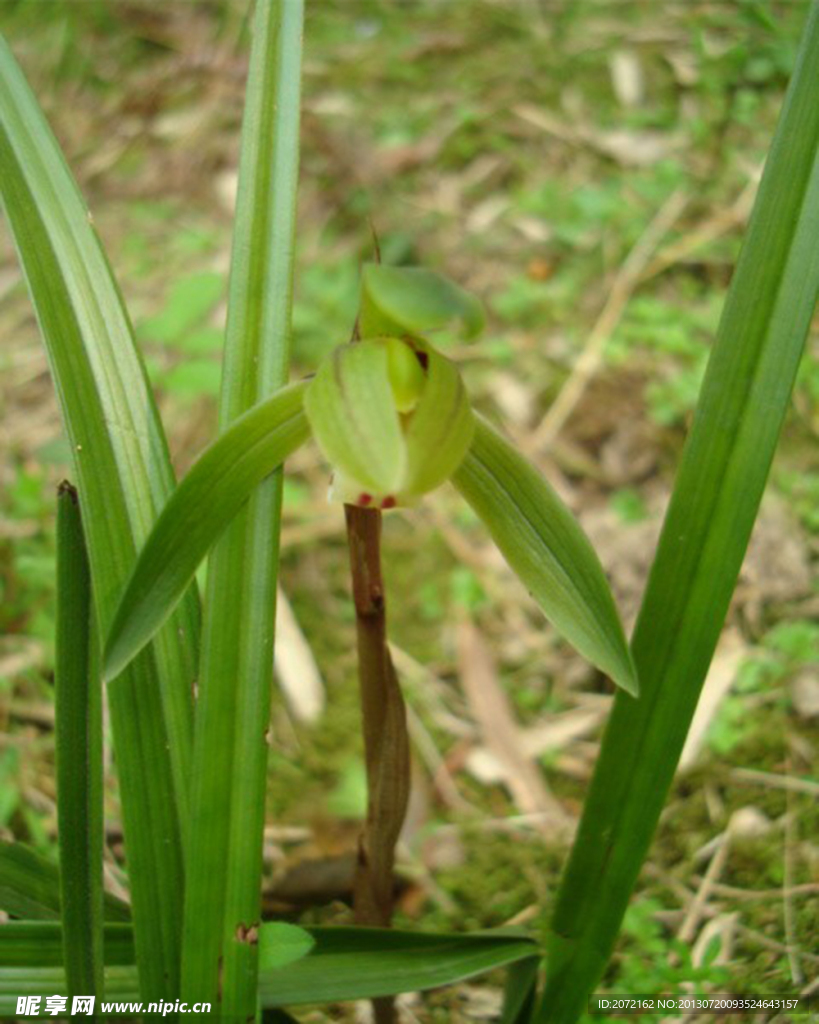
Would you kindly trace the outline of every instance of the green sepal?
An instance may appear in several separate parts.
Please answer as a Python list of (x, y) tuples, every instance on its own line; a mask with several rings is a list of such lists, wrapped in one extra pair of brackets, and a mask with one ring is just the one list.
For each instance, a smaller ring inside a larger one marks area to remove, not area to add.
[(305, 396), (305, 409), (317, 443), (334, 470), (333, 495), (346, 503), (387, 507), (411, 503), (449, 478), (463, 460), (473, 437), (474, 417), (456, 366), (421, 338), (372, 338), (339, 347), (322, 365)]
[(368, 341), (339, 347), (322, 363), (305, 396), (305, 410), (315, 438), (325, 457), (335, 470), (359, 485), (362, 491), (377, 494), (392, 494), (396, 492), (404, 475), (406, 451), (389, 375), (388, 348), (380, 341)]
[(370, 263), (364, 265), (362, 276), (361, 301), (359, 316), (359, 329), (362, 339), (390, 335), (406, 335), (417, 336), (441, 329), (453, 330), (469, 339), (480, 333), (484, 325), (483, 307), (475, 297), (445, 277), (427, 269), (415, 267), (396, 267)]

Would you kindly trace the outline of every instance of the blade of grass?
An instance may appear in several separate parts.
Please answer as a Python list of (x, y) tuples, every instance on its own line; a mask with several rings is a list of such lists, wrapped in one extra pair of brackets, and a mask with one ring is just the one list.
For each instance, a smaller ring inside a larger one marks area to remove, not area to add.
[[(60, 883), (58, 866), (24, 844), (0, 841), (0, 910), (15, 917), (40, 920), (57, 920), (60, 916)], [(104, 893), (104, 914), (107, 921), (129, 921), (130, 909), (123, 901), (109, 893)]]
[[(194, 753), (193, 838), (188, 854), (183, 949), (183, 996), (216, 1003), (227, 1020), (252, 1020), (257, 1012), (257, 930), (260, 919), (261, 871), (281, 495), (281, 471), (259, 487), (223, 536), (210, 556)], [(243, 133), (220, 412), (221, 429), (284, 384), (288, 373), (299, 130), (303, 0), (259, 0), (256, 10)]]
[(524, 457), (482, 418), (478, 417), (473, 444), (452, 482), (485, 524), (502, 554), (557, 629), (587, 658), (607, 674), (619, 686), (632, 693), (637, 693), (637, 678), (614, 601), (595, 551), (576, 521), (547, 482)]
[(538, 976), (540, 968), (540, 959), (532, 958), (512, 965), (507, 972), (503, 1009), (500, 1024), (527, 1024), (531, 1021), (536, 1002)]
[[(58, 922), (41, 922), (21, 921), (6, 923), (0, 927), (0, 967), (61, 967), (67, 962), (65, 930)], [(106, 966), (135, 965), (135, 956), (132, 925), (123, 923), (106, 923), (103, 930), (104, 960)]]
[[(44, 1000), (50, 996), (68, 996), (65, 980), (65, 973), (62, 967), (0, 967), (0, 1018), (6, 1021), (21, 1019), (17, 1016), (17, 1000), (25, 996), (40, 996), (43, 1001), (40, 1005), (41, 1012), (45, 1009)], [(122, 1002), (140, 1000), (140, 990), (136, 968), (132, 965), (105, 967), (105, 987), (109, 1000)], [(121, 1017), (125, 1021), (134, 1019), (133, 1014)], [(112, 1015), (110, 1019), (117, 1020), (117, 1016)]]
[(190, 585), (200, 561), (251, 495), (253, 489), (310, 435), (301, 400), (306, 385), (300, 382), (277, 392), (271, 399), (258, 404), (236, 420), (200, 457), (166, 503), (138, 559), (113, 618), (104, 654), (104, 679), (116, 677), (163, 624)]
[[(96, 612), (103, 633), (141, 543), (174, 485), (164, 436), (120, 296), (86, 208), (56, 142), (7, 45), (0, 40), (0, 191), (44, 338), (69, 440), (83, 509)], [(110, 689), (110, 712), (116, 750), (141, 977), (147, 997), (174, 992), (177, 986), (182, 892), (182, 831), (187, 821), (187, 788), (191, 753), (192, 707), (191, 695), (196, 663), (198, 607), (192, 593), (146, 653)]]
[(368, 928), (327, 927), (307, 929), (316, 941), (309, 955), (282, 969), (262, 972), (258, 983), (263, 1007), (320, 1003), (390, 996), (452, 984), (494, 969), (539, 956), (537, 946), (528, 937), (492, 932), (458, 935), (410, 932)]
[(801, 50), (772, 145), (750, 225), (730, 289), (634, 635), (633, 651), (643, 690), (639, 702), (618, 693), (601, 750), (580, 827), (560, 889), (549, 941), (546, 993), (535, 1020), (542, 1023), (576, 1021), (608, 960), (630, 895), (659, 818), (727, 610), (762, 495), (819, 291), (819, 106), (816, 95), (819, 72), (819, 4), (814, 1), (805, 30)]
[[(259, 977), (260, 1002), (266, 1011), (283, 1005), (343, 1001), (421, 991), (458, 982), (501, 967), (520, 965), (512, 974), (526, 988), (522, 1006), (536, 972), (540, 953), (534, 939), (507, 929), (469, 934), (424, 933), (355, 927), (310, 927), (303, 929), (277, 922), (260, 925), (258, 939), (268, 964), (261, 966)], [(58, 922), (14, 922), (0, 927), (0, 1013), (5, 999), (17, 992), (45, 995), (64, 989), (62, 928)], [(128, 966), (133, 963), (132, 929), (127, 925), (105, 924), (106, 984), (110, 999), (130, 998), (119, 994), (130, 984)]]
[(103, 841), (102, 696), (92, 623), (90, 577), (77, 491), (65, 481), (58, 491), (57, 528), (57, 607), (55, 664), (55, 728), (60, 885), (66, 977), (69, 993), (102, 997), (103, 965)]

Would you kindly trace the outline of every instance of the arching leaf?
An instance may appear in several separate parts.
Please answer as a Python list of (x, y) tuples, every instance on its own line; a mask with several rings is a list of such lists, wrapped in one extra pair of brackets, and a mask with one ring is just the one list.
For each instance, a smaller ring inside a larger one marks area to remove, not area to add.
[(474, 441), (453, 482), (485, 524), (502, 554), (559, 632), (584, 656), (627, 692), (636, 697), (638, 686), (635, 670), (610, 589), (596, 553), (570, 511), (538, 471), (479, 416)]
[(114, 617), (106, 643), (104, 661), (104, 679), (113, 679), (154, 635), (182, 597), (197, 568), (218, 537), (248, 499), (253, 489), (308, 437), (309, 429), (302, 405), (305, 383), (296, 384), (284, 389), (238, 418), (199, 458), (168, 501), (141, 552)]

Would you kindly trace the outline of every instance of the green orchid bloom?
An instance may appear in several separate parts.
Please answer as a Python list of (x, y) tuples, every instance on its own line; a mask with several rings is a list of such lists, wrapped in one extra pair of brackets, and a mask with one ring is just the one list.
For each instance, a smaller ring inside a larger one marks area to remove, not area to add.
[(482, 521), (509, 564), (562, 635), (625, 691), (637, 695), (637, 680), (625, 636), (601, 564), (581, 528), (546, 480), (492, 427), (473, 410), (457, 368), (424, 337), (433, 330), (455, 326), (465, 334), (474, 334), (482, 322), (475, 298), (427, 270), (373, 266), (365, 267), (359, 323), (363, 338), (337, 348), (321, 365), (313, 379), (288, 386), (235, 421), (200, 457), (168, 501), (142, 551), (113, 620), (105, 648), (105, 679), (114, 678), (158, 630), (190, 584), (201, 560), (255, 487), (312, 435), (333, 470), (331, 497), (343, 503), (385, 509), (415, 505), (423, 495), (451, 480)]
[(340, 347), (324, 362), (305, 394), (305, 410), (315, 439), (334, 472), (331, 497), (345, 503), (386, 509), (412, 504), (451, 477), (465, 457), (474, 435), (475, 419), (457, 368), (424, 340), (407, 336), (370, 339)]

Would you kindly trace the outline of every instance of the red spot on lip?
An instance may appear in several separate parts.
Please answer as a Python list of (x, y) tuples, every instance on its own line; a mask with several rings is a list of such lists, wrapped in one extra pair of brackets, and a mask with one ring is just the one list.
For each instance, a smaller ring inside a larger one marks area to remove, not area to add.
[(381, 505), (381, 509), (390, 509), (395, 507), (397, 503), (395, 496), (387, 496), (382, 500)]
[(368, 506), (372, 503), (373, 499), (369, 493), (364, 492), (359, 495), (358, 502), (359, 505), (364, 507)]

